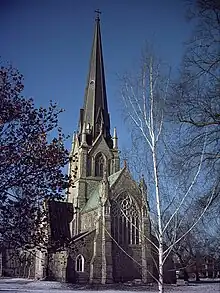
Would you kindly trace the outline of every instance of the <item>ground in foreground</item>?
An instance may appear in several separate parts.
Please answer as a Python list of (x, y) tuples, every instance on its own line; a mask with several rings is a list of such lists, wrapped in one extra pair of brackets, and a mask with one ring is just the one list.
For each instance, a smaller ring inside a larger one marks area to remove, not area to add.
[[(108, 288), (100, 287), (94, 287), (89, 289), (88, 286), (79, 286), (63, 283), (47, 281), (38, 281), (23, 279), (2, 278), (0, 281), (0, 293), (21, 293), (19, 292), (28, 293), (66, 293), (75, 292), (79, 290), (80, 293), (91, 291), (95, 292), (100, 291), (103, 293), (121, 293), (127, 291), (131, 293), (139, 291), (144, 291), (150, 293), (157, 292), (156, 286), (152, 285), (152, 286), (129, 287), (121, 286), (123, 287), (113, 288), (113, 285)], [(182, 293), (180, 292), (189, 293), (211, 293), (220, 292), (220, 283), (202, 283), (198, 284), (191, 284), (188, 286), (166, 286), (165, 291), (167, 293)]]

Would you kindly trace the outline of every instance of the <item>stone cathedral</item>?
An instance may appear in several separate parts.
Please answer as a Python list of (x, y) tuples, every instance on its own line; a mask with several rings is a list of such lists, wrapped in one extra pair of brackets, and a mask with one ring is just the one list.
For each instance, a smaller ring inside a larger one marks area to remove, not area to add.
[[(133, 180), (125, 163), (121, 169), (116, 128), (111, 132), (107, 98), (100, 26), (100, 20), (97, 16), (95, 23), (95, 29), (83, 107), (80, 111), (78, 130), (74, 136), (70, 155), (69, 174), (73, 176), (74, 183), (73, 187), (69, 188), (66, 202), (52, 201), (47, 203), (49, 219), (49, 241), (54, 248), (44, 252), (37, 251), (37, 255), (34, 260), (19, 265), (18, 269), (4, 268), (8, 275), (20, 275), (23, 271), (23, 276), (34, 277), (40, 279), (46, 277), (64, 282), (100, 284), (138, 280), (144, 283), (152, 281), (157, 272), (155, 265), (157, 258), (153, 244), (155, 238), (151, 233), (151, 229), (145, 182), (143, 178), (139, 183)], [(68, 245), (61, 245), (63, 239), (68, 239)], [(170, 281), (169, 275), (166, 280)]]
[(75, 173), (77, 167), (76, 177), (74, 181), (74, 187), (69, 189), (67, 200), (70, 210), (74, 209), (73, 218), (71, 216), (68, 226), (73, 249), (69, 248), (68, 253), (63, 251), (53, 255), (51, 262), (51, 272), (56, 279), (78, 282), (101, 283), (123, 282), (140, 278), (144, 282), (150, 281), (153, 271), (151, 245), (146, 239), (151, 237), (150, 232), (150, 224), (148, 214), (148, 207), (146, 199), (146, 190), (143, 181), (139, 184), (133, 180), (126, 166), (121, 169), (118, 145), (118, 139), (116, 129), (111, 132), (107, 98), (100, 26), (100, 20), (97, 16), (95, 24), (95, 29), (83, 107), (80, 111), (78, 130), (73, 139), (69, 170), (70, 174)]

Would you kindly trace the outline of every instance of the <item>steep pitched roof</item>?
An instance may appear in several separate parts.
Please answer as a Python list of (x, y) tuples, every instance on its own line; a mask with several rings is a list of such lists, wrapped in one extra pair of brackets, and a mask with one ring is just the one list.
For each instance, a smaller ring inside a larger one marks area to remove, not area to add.
[(70, 239), (70, 233), (69, 224), (73, 218), (73, 205), (70, 203), (52, 200), (51, 200), (47, 202), (48, 215), (49, 219), (50, 233), (50, 240), (52, 244), (59, 243), (59, 246), (60, 245), (66, 241), (68, 239)]
[(87, 201), (85, 206), (84, 207), (81, 212), (84, 213), (97, 208), (99, 204), (100, 191), (101, 185), (101, 181), (98, 185), (93, 191), (90, 196), (88, 201)]
[(120, 175), (121, 175), (124, 170), (124, 168), (115, 173), (109, 176), (108, 179), (110, 187), (111, 188), (118, 179)]
[[(97, 208), (99, 205), (100, 190), (101, 186), (101, 182), (99, 182), (99, 183), (93, 191), (90, 196), (89, 199), (84, 207), (81, 212), (84, 213)], [(113, 185), (113, 184), (117, 181), (124, 169), (124, 168), (109, 176), (108, 178), (110, 189)]]

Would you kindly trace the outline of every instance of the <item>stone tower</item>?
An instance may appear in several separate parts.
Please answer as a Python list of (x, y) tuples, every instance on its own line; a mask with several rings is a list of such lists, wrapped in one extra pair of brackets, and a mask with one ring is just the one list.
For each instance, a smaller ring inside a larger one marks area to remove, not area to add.
[(83, 107), (80, 111), (78, 129), (73, 138), (72, 149), (70, 155), (70, 160), (69, 173), (71, 176), (77, 167), (76, 177), (74, 179), (74, 187), (69, 189), (68, 197), (67, 201), (77, 208), (70, 226), (70, 232), (72, 237), (83, 232), (95, 230), (93, 249), (93, 254), (90, 265), (89, 281), (92, 283), (101, 283), (112, 282), (112, 259), (111, 255), (112, 249), (112, 241), (109, 236), (111, 233), (111, 224), (109, 206), (109, 186), (108, 177), (120, 170), (119, 154), (116, 129), (114, 129), (112, 136), (110, 132), (110, 121), (108, 109), (105, 78), (100, 26), (100, 19), (98, 15), (95, 22), (95, 29), (92, 47)]
[[(72, 147), (70, 155), (70, 160), (69, 173), (72, 174), (77, 167), (76, 177), (74, 180), (74, 188), (69, 189), (68, 201), (80, 210), (88, 200), (88, 190), (86, 190), (86, 181), (91, 181), (100, 182), (102, 179), (105, 172), (107, 177), (119, 171), (120, 166), (116, 127), (113, 131), (113, 136), (111, 136), (110, 129), (110, 119), (108, 109), (103, 58), (100, 25), (100, 18), (96, 17), (95, 28), (90, 61), (89, 70), (85, 92), (84, 103), (83, 107), (80, 111), (80, 115), (78, 129), (73, 138)], [(72, 236), (80, 231), (80, 221), (75, 221), (75, 225), (72, 229)]]

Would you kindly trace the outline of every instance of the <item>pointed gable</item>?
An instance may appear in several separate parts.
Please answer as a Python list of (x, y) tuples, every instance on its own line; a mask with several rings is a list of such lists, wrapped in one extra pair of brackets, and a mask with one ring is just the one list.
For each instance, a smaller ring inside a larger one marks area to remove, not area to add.
[(127, 167), (124, 167), (124, 168), (117, 172), (109, 176), (109, 181), (113, 197), (117, 197), (120, 193), (125, 192), (125, 191), (131, 194), (139, 204), (141, 203), (142, 199), (142, 195), (141, 190), (137, 183), (132, 177)]
[(112, 153), (110, 152), (109, 147), (107, 144), (106, 140), (103, 137), (103, 135), (99, 135), (94, 142), (92, 147), (89, 152), (90, 156), (97, 154), (99, 152), (100, 152), (104, 153), (107, 157), (111, 158), (112, 157)]

